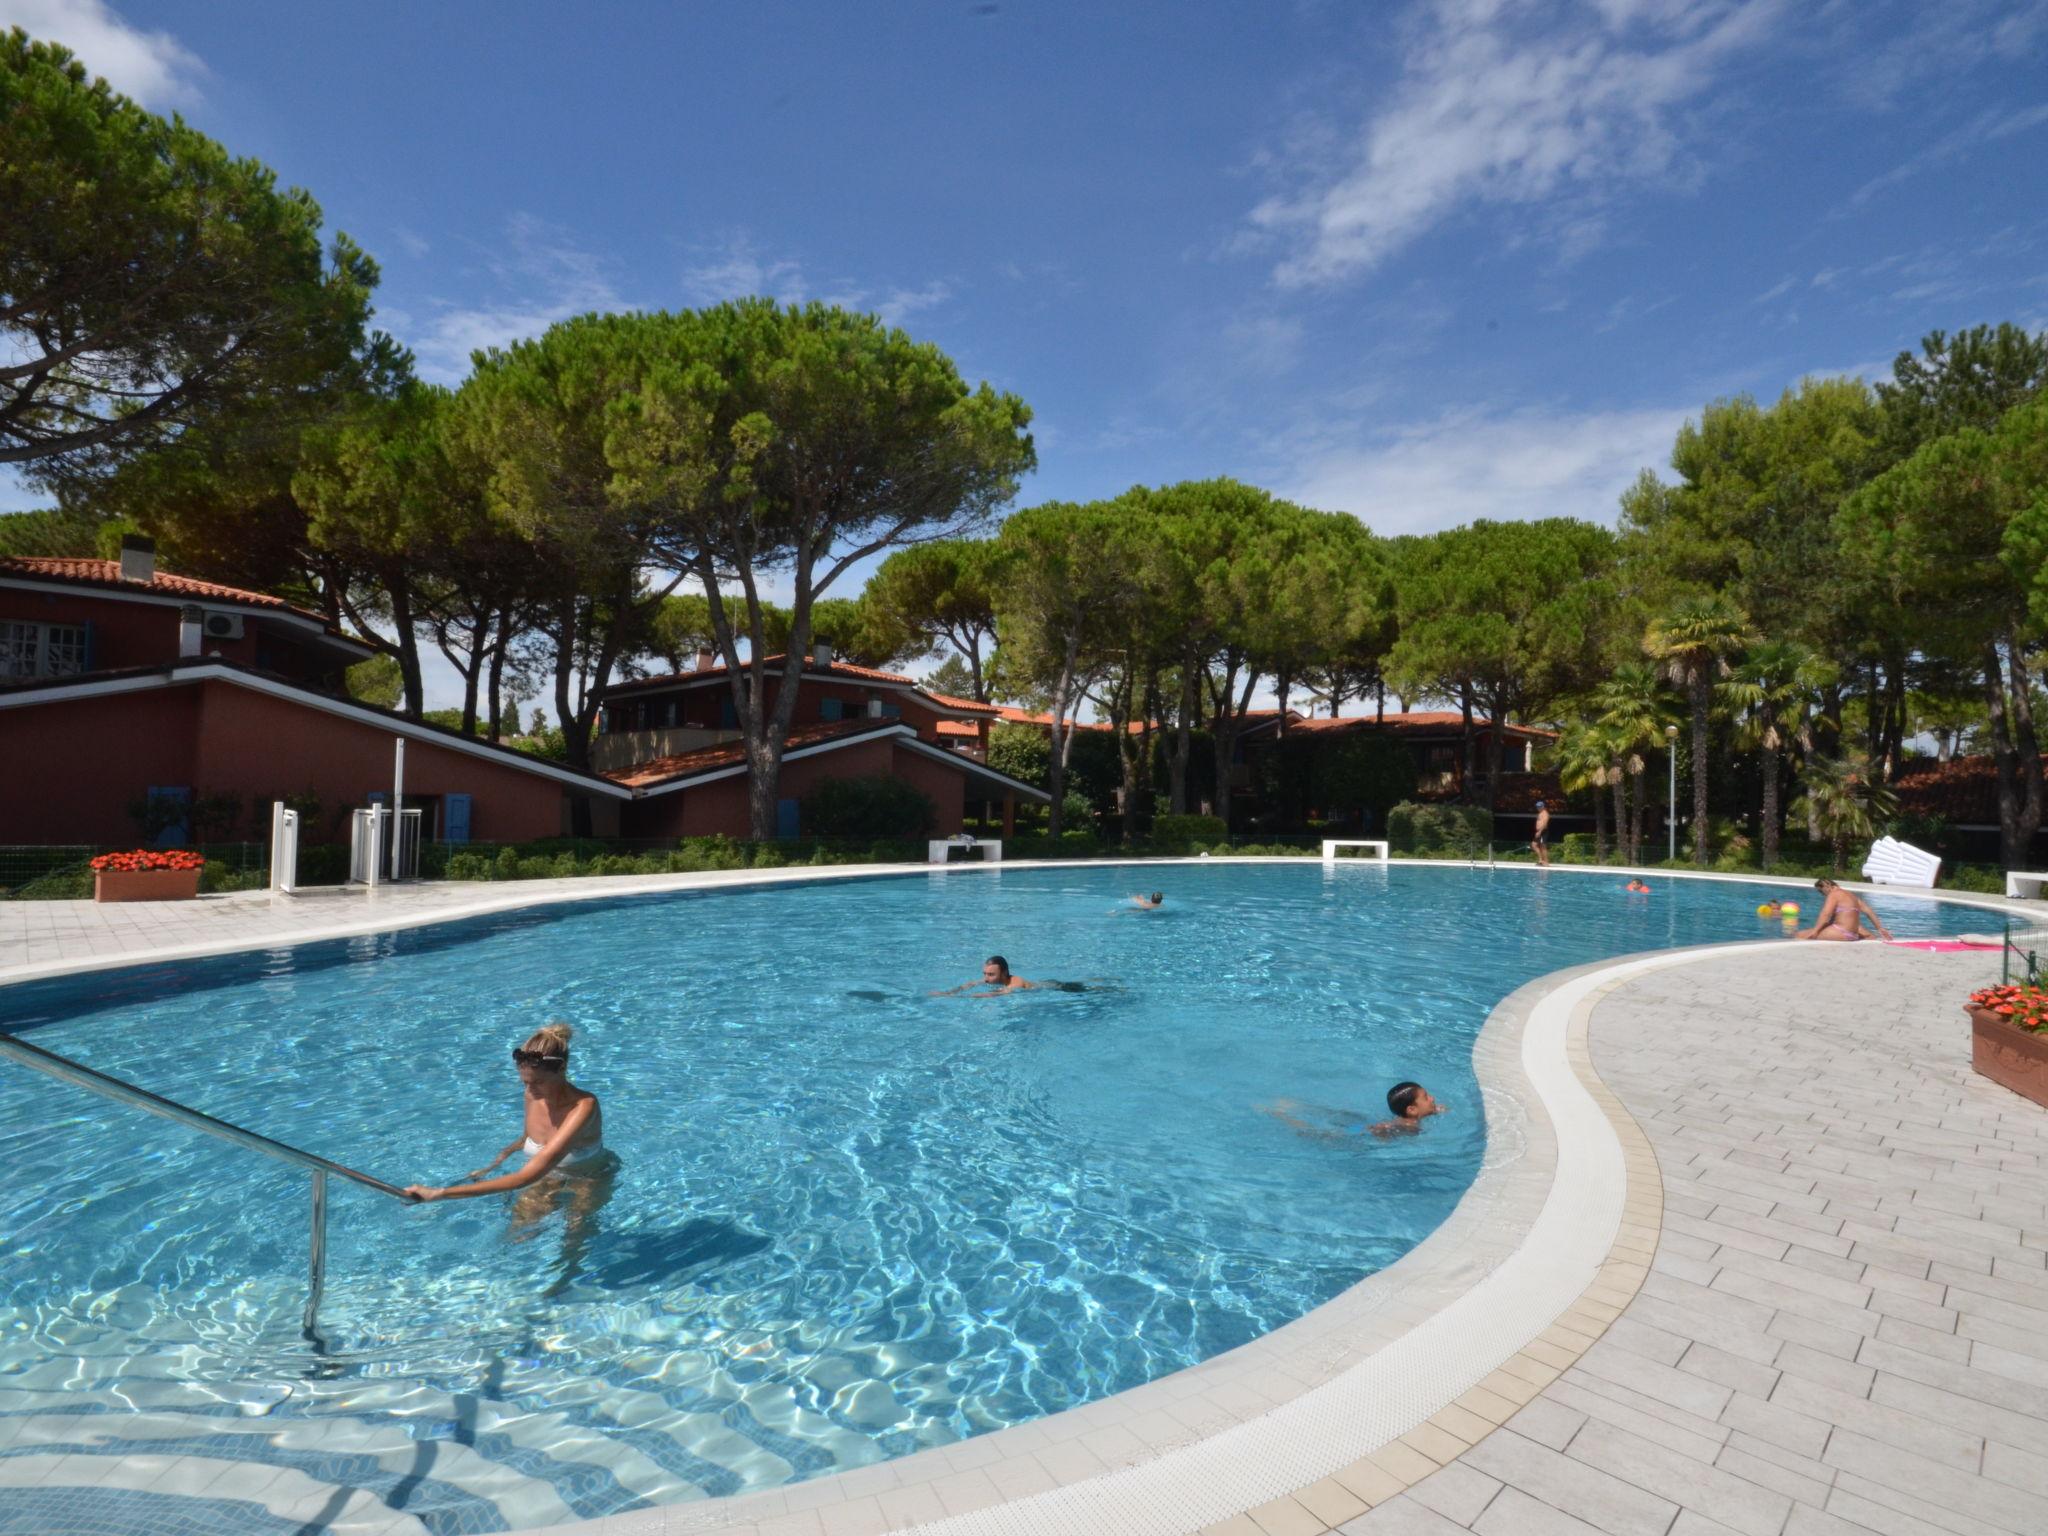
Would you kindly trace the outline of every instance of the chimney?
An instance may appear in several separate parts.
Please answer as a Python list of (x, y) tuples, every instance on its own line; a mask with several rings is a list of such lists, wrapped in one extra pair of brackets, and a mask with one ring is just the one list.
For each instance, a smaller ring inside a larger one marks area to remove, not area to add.
[(124, 534), (121, 541), (119, 561), (119, 575), (122, 580), (145, 584), (150, 583), (155, 573), (155, 544), (153, 538), (136, 534)]
[(813, 639), (811, 660), (814, 666), (824, 668), (831, 666), (834, 659), (833, 647), (828, 642)]
[(715, 652), (707, 648), (699, 648), (696, 653), (695, 662), (695, 670), (699, 672), (705, 672), (713, 669), (719, 663)]
[(179, 655), (181, 659), (200, 656), (204, 641), (202, 611), (197, 604), (185, 604), (180, 609), (179, 644)]

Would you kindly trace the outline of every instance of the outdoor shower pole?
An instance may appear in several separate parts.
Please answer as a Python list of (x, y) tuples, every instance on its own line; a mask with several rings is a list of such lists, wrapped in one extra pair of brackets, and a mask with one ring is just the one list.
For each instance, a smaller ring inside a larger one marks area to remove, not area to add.
[(1668, 847), (1667, 860), (1676, 863), (1676, 818), (1675, 814), (1676, 776), (1676, 739), (1679, 729), (1674, 725), (1667, 725), (1665, 729), (1669, 770), (1669, 783), (1667, 817)]
[(402, 858), (401, 837), (404, 785), (405, 739), (401, 736), (395, 738), (393, 805), (392, 809), (390, 878), (395, 882), (402, 878)]

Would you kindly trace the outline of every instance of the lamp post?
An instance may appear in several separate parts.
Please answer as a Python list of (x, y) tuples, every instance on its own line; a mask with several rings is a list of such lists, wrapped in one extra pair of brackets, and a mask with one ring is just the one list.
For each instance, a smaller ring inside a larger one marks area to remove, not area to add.
[(1675, 814), (1676, 776), (1676, 739), (1679, 731), (1677, 725), (1666, 725), (1665, 731), (1669, 769), (1669, 782), (1667, 816), (1668, 849), (1667, 860), (1676, 863), (1676, 818)]

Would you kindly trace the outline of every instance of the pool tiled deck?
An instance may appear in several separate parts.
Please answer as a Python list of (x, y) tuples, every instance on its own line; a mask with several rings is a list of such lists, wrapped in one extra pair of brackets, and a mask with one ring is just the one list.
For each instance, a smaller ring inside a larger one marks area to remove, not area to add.
[[(1276, 1498), (1265, 1489), (1202, 1529), (1220, 1536), (1317, 1536), (1321, 1533), (1667, 1536), (2048, 1532), (2048, 1112), (1973, 1076), (1959, 999), (1996, 969), (1996, 956), (1791, 945), (1720, 953), (1618, 980), (1575, 1009), (1567, 1054), (1619, 1138), (1628, 1180), (1613, 1248), (1576, 1302), (1470, 1391), (1362, 1460), (1346, 1460)], [(1450, 1285), (1471, 1286), (1513, 1238), (1500, 1214), (1526, 1211), (1557, 1160), (1542, 1123), (1530, 1123), (1523, 1155), (1476, 1187), (1486, 1197), (1401, 1287), (1366, 1287), (1273, 1336), (1249, 1368), (1228, 1358), (1039, 1424), (745, 1500), (672, 1504), (556, 1529), (598, 1536), (720, 1531), (799, 1536), (919, 1529), (968, 1534), (1133, 1528), (1089, 1515), (1091, 1489), (1184, 1465), (1213, 1501), (1217, 1467), (1201, 1465), (1203, 1445), (1269, 1421), (1351, 1364), (1366, 1337), (1395, 1337)], [(0, 1534), (55, 1528), (80, 1484), (127, 1489), (142, 1527), (393, 1533), (427, 1529), (368, 1494), (281, 1468), (265, 1484), (161, 1457), (81, 1454), (22, 1441), (46, 1416), (0, 1420)], [(478, 886), (387, 891), (370, 912), (361, 897), (235, 897), (171, 906), (0, 903), (0, 982), (48, 966), (224, 949), (443, 918), (480, 900)], [(484, 901), (520, 903), (648, 883), (568, 881), (482, 889)], [(1174, 1530), (1171, 1497), (1142, 1523)], [(1491, 1025), (1480, 1050), (1508, 1049)], [(1539, 985), (1502, 1006), (1527, 1010)]]

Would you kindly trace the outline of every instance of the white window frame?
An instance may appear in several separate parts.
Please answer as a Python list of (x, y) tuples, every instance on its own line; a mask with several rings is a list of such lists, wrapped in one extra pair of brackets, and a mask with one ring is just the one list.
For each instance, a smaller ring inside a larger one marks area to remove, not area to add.
[[(87, 669), (88, 626), (84, 624), (62, 624), (20, 620), (0, 621), (0, 632), (13, 631), (0, 654), (17, 662), (21, 656), (22, 630), (29, 636), (26, 651), (28, 670), (24, 672), (12, 664), (0, 673), (0, 678), (23, 680), (84, 674)], [(75, 634), (75, 665), (57, 666), (57, 649)]]

